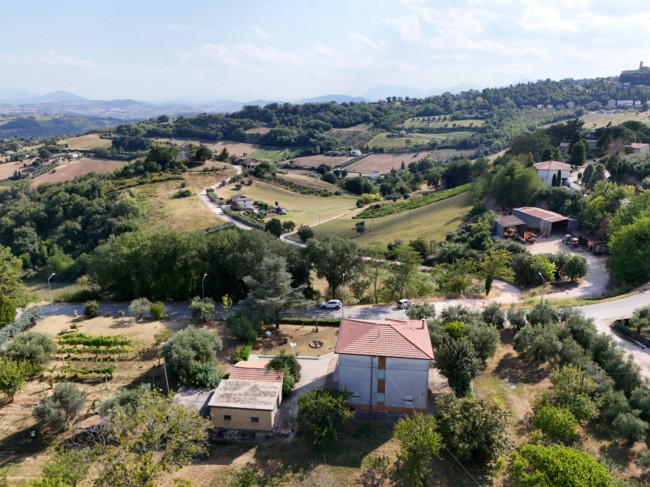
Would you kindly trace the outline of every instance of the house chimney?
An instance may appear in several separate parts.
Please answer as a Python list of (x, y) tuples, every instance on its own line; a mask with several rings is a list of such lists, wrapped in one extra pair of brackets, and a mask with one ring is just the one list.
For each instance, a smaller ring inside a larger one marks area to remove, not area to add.
[(640, 62), (639, 71), (642, 71), (643, 67), (643, 61)]

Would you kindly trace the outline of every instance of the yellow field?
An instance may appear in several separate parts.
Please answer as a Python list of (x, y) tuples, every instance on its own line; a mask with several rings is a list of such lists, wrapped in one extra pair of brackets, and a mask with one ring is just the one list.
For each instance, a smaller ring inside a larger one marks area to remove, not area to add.
[(100, 138), (99, 134), (89, 134), (65, 139), (60, 142), (62, 144), (67, 144), (68, 149), (73, 150), (88, 150), (99, 147), (102, 148), (106, 148), (111, 147), (111, 139), (106, 139)]
[(291, 220), (298, 226), (302, 224), (311, 225), (318, 222), (338, 215), (355, 208), (356, 198), (345, 196), (333, 196), (327, 197), (299, 194), (271, 184), (255, 180), (251, 186), (244, 185), (238, 192), (232, 184), (225, 187), (216, 189), (218, 196), (228, 201), (234, 195), (241, 192), (255, 199), (273, 205), (277, 201), (279, 205), (287, 208), (287, 215), (277, 216), (280, 220)]
[(453, 132), (430, 134), (424, 133), (410, 134), (403, 136), (391, 137), (389, 132), (385, 132), (377, 135), (368, 142), (368, 147), (372, 148), (397, 149), (407, 149), (410, 147), (427, 146), (432, 139), (441, 140), (449, 139), (453, 140), (465, 138), (473, 133), (469, 131), (455, 131)]
[(362, 246), (376, 240), (385, 243), (398, 239), (408, 242), (421, 236), (426, 239), (440, 240), (444, 238), (446, 232), (457, 228), (471, 206), (468, 193), (463, 193), (455, 196), (411, 211), (410, 216), (408, 211), (380, 218), (365, 220), (366, 232), (362, 234), (356, 232), (355, 224), (361, 221), (352, 219), (353, 214), (313, 227), (316, 239), (329, 234), (333, 234), (357, 240)]
[(286, 174), (282, 174), (281, 177), (296, 183), (313, 188), (320, 189), (324, 189), (329, 191), (334, 192), (340, 189), (336, 185), (323, 181), (316, 177), (290, 172)]
[(617, 125), (627, 121), (636, 121), (650, 124), (650, 111), (635, 113), (637, 112), (628, 112), (626, 111), (621, 113), (615, 113), (611, 114), (591, 112), (584, 115), (579, 118), (585, 122), (584, 127), (586, 129), (594, 129), (604, 127), (611, 122), (613, 125)]

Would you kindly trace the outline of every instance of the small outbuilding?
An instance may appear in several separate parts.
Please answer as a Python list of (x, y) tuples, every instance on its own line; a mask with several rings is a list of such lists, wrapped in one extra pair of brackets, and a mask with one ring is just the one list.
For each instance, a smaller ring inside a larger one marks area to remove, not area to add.
[(546, 237), (550, 236), (553, 232), (566, 234), (578, 229), (579, 225), (578, 220), (572, 219), (551, 211), (535, 207), (520, 207), (512, 210), (512, 215), (524, 222), (525, 226), (538, 231), (539, 236)]
[(515, 235), (524, 236), (525, 222), (513, 215), (509, 215), (496, 218), (493, 221), (492, 233), (497, 238), (509, 238)]
[(288, 208), (279, 206), (275, 208), (275, 213), (281, 215), (286, 215), (287, 213), (287, 209)]
[(236, 161), (245, 168), (248, 169), (254, 169), (258, 166), (260, 165), (260, 161), (254, 158), (246, 157), (244, 158), (240, 158)]
[(239, 194), (232, 196), (230, 205), (232, 209), (238, 209), (249, 210), (253, 209), (253, 198), (249, 196), (239, 193)]

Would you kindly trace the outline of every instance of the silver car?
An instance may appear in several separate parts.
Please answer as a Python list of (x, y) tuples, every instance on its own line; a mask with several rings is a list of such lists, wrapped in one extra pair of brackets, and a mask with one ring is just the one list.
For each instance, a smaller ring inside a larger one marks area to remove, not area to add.
[(336, 299), (331, 299), (333, 300), (326, 301), (320, 303), (320, 308), (323, 309), (339, 309), (343, 306), (341, 301)]
[(397, 303), (397, 307), (400, 309), (405, 309), (414, 304), (413, 302), (407, 299), (399, 299)]

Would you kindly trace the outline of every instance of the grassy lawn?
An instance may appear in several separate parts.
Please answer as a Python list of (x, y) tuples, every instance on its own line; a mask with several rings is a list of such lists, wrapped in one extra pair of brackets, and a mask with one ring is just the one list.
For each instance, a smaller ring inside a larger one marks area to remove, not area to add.
[[(264, 328), (271, 332), (271, 337), (263, 337), (259, 338), (253, 353), (275, 355), (279, 354), (284, 349), (288, 354), (292, 351), (289, 343), (296, 342), (295, 355), (312, 356), (320, 356), (334, 351), (334, 349), (339, 328), (331, 326), (320, 326), (317, 333), (314, 325), (285, 325), (281, 324), (280, 329), (276, 330), (274, 325), (270, 325)], [(308, 345), (312, 340), (322, 341), (324, 345), (320, 348), (313, 348)], [(262, 348), (257, 348), (259, 344)]]
[(429, 128), (433, 129), (457, 127), (479, 127), (483, 125), (485, 121), (478, 119), (452, 120), (441, 120), (440, 117), (415, 117), (406, 120), (403, 124), (403, 128)]
[(317, 178), (306, 175), (291, 172), (279, 175), (283, 178), (302, 185), (317, 189), (324, 189), (329, 191), (333, 193), (334, 192), (341, 189), (335, 185), (321, 180)]
[[(148, 207), (146, 218), (146, 227), (152, 230), (172, 229), (182, 231), (200, 230), (223, 222), (198, 198), (198, 194), (204, 189), (217, 183), (235, 173), (234, 169), (227, 170), (214, 173), (187, 172), (183, 174), (183, 181), (172, 181), (143, 185), (136, 188), (146, 199)], [(192, 191), (192, 196), (181, 198), (174, 198), (175, 194), (181, 189), (181, 183), (185, 181), (185, 188)]]
[(617, 125), (627, 121), (634, 121), (643, 122), (650, 125), (650, 111), (637, 113), (635, 112), (631, 113), (627, 112), (610, 114), (604, 113), (590, 112), (579, 118), (584, 121), (584, 129), (594, 129), (604, 127), (611, 122), (613, 125)]
[[(41, 280), (32, 280), (25, 282), (27, 291), (35, 297), (38, 302), (44, 302), (49, 303), (50, 299), (47, 282), (47, 279)], [(74, 293), (85, 288), (74, 283), (64, 282), (57, 282), (51, 279), (50, 286), (53, 300), (56, 300), (61, 294), (68, 293)]]
[(104, 148), (111, 147), (112, 141), (109, 139), (100, 138), (99, 134), (89, 134), (65, 139), (61, 142), (67, 145), (70, 150), (88, 150), (99, 147)]
[(388, 242), (398, 239), (407, 242), (421, 236), (427, 239), (442, 240), (447, 231), (456, 229), (471, 206), (467, 192), (414, 210), (366, 221), (366, 232), (362, 234), (356, 233), (355, 224), (361, 220), (352, 220), (352, 213), (343, 217), (317, 226), (313, 228), (316, 238), (321, 238), (326, 235), (333, 234), (357, 240), (362, 245), (375, 241)]
[(262, 181), (254, 181), (251, 186), (244, 186), (239, 191), (234, 189), (234, 184), (216, 190), (218, 195), (228, 201), (235, 194), (239, 192), (250, 196), (257, 200), (263, 201), (272, 205), (277, 201), (279, 205), (287, 208), (287, 215), (277, 216), (281, 220), (291, 220), (298, 226), (302, 224), (310, 225), (326, 219), (339, 215), (355, 207), (356, 198), (344, 196), (335, 196), (325, 197), (295, 193), (286, 189)]
[(441, 140), (449, 139), (454, 140), (465, 138), (473, 133), (469, 131), (455, 131), (453, 132), (431, 134), (425, 133), (409, 134), (405, 136), (390, 137), (390, 132), (385, 132), (377, 135), (367, 143), (370, 148), (383, 148), (387, 150), (396, 149), (407, 149), (411, 147), (424, 146), (428, 145), (432, 139)]
[(299, 151), (295, 149), (259, 149), (249, 155), (250, 157), (275, 163), (293, 158), (299, 154)]

